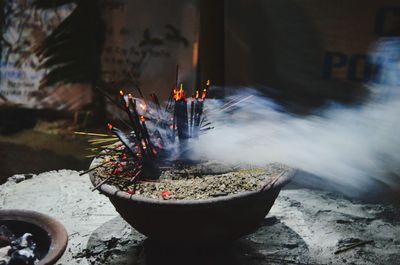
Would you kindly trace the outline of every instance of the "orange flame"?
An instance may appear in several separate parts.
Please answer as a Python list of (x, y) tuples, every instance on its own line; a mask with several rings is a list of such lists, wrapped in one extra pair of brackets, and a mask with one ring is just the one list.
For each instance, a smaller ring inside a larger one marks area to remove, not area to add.
[(199, 97), (199, 91), (197, 89), (196, 92), (195, 98), (198, 99)]
[(211, 82), (210, 80), (207, 80), (206, 85), (209, 86), (210, 86)]
[(181, 83), (180, 88), (179, 90), (175, 89), (174, 89), (173, 93), (174, 91), (174, 97), (175, 101), (185, 100), (185, 93), (183, 89), (183, 83), (182, 85)]
[(113, 125), (109, 123), (107, 125), (109, 130), (112, 130), (113, 129)]
[(124, 96), (124, 93), (121, 89), (119, 92), (120, 96)]
[(142, 114), (140, 117), (141, 122), (144, 122), (145, 120), (145, 118)]
[(129, 93), (128, 96), (129, 99), (131, 100), (133, 97), (131, 93)]

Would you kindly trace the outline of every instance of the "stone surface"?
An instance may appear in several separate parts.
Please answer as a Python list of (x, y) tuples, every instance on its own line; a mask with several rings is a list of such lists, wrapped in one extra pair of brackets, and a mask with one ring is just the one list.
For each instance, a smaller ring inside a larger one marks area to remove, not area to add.
[[(397, 264), (400, 258), (400, 212), (398, 208), (389, 205), (373, 204), (351, 201), (328, 192), (297, 188), (282, 191), (271, 211), (260, 228), (252, 234), (231, 244), (223, 246), (211, 246), (204, 248), (189, 246), (164, 246), (147, 239), (131, 228), (122, 220), (106, 197), (90, 191), (91, 185), (87, 175), (79, 176), (77, 171), (61, 170), (43, 173), (18, 183), (9, 181), (0, 186), (0, 208), (30, 209), (45, 213), (56, 218), (64, 224), (69, 234), (69, 242), (66, 252), (57, 264), (67, 265), (86, 264), (118, 265), (149, 264), (241, 264), (245, 265), (268, 264)], [(335, 255), (336, 250), (346, 243), (356, 242), (358, 240), (373, 240), (373, 242)]]

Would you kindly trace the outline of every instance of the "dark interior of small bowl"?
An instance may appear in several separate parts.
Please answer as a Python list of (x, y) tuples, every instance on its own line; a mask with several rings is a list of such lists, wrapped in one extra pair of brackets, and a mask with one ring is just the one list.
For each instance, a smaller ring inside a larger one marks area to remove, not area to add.
[(35, 253), (39, 259), (39, 260), (45, 257), (49, 250), (50, 246), (51, 240), (47, 232), (41, 228), (31, 223), (26, 222), (22, 221), (10, 220), (0, 220), (0, 225), (4, 225), (11, 230), (16, 237), (19, 237), (26, 233), (31, 233), (33, 236), (32, 240), (36, 243), (37, 248)]

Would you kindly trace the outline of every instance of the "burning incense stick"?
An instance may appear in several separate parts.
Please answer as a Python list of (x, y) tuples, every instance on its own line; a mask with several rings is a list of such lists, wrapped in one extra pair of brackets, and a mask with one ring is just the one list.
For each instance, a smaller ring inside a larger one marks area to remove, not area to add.
[(262, 187), (261, 191), (263, 191), (270, 188), (271, 187), (286, 173), (288, 172), (284, 171), (279, 174), (279, 175), (272, 179), (268, 182)]
[(90, 172), (107, 164), (111, 162), (111, 160), (107, 159), (106, 160), (106, 161), (94, 167), (80, 173), (79, 176), (81, 176)]
[(77, 131), (73, 133), (75, 134), (89, 136), (93, 136), (108, 137), (113, 137), (112, 135), (104, 134), (97, 133), (93, 133), (83, 132)]
[(181, 83), (180, 90), (175, 92), (175, 96), (174, 97), (175, 101), (174, 116), (175, 117), (178, 134), (179, 141), (184, 142), (187, 138), (188, 140), (188, 122), (187, 107), (187, 103), (185, 95), (185, 91), (183, 90), (183, 86)]
[(94, 191), (98, 188), (104, 184), (114, 176), (112, 175), (109, 176), (105, 179), (103, 180), (94, 187), (90, 190), (93, 191)]
[(248, 96), (239, 100), (239, 101), (232, 103), (231, 104), (220, 109), (219, 112), (225, 111), (244, 101), (245, 101), (253, 97), (253, 95), (249, 95), (251, 96)]
[[(119, 175), (122, 171), (126, 171), (131, 183), (145, 179), (156, 178), (160, 167), (165, 166), (171, 158), (188, 150), (186, 143), (192, 138), (198, 137), (200, 132), (204, 132), (213, 128), (210, 122), (205, 123), (204, 104), (210, 84), (209, 79), (201, 89), (197, 89), (188, 104), (185, 91), (182, 83), (178, 89), (179, 73), (179, 66), (177, 65), (176, 70), (175, 83), (171, 91), (170, 97), (164, 111), (161, 107), (158, 97), (153, 92), (150, 96), (150, 100), (147, 104), (139, 88), (140, 99), (134, 98), (132, 94), (126, 94), (121, 89), (117, 101), (102, 90), (101, 93), (118, 107), (127, 113), (127, 119), (122, 120), (131, 131), (125, 132), (109, 123), (108, 128), (114, 135), (78, 132), (76, 134), (92, 137), (89, 142), (93, 147), (94, 157), (100, 157), (111, 155), (119, 168), (111, 175)], [(84, 174), (103, 166), (111, 161), (107, 161), (81, 174)], [(105, 183), (109, 177), (97, 185), (95, 189)]]

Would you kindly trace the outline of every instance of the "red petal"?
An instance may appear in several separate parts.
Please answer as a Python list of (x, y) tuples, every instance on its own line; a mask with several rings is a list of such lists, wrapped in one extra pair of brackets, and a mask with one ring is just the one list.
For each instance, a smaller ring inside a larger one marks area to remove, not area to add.
[(161, 196), (165, 199), (167, 199), (172, 193), (168, 191), (163, 191), (162, 193), (161, 191)]

